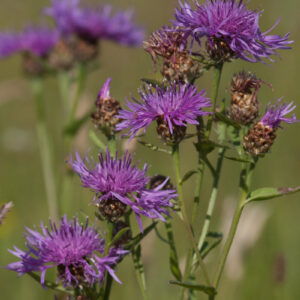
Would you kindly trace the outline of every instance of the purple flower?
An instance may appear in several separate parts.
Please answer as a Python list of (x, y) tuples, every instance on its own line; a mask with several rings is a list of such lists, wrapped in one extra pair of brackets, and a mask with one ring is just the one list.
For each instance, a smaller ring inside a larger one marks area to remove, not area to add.
[(288, 40), (289, 33), (282, 37), (278, 35), (268, 35), (269, 32), (275, 28), (279, 21), (276, 22), (273, 27), (262, 33), (259, 27), (259, 17), (261, 12), (256, 10), (254, 11), (247, 9), (243, 0), (207, 0), (206, 4), (200, 4), (196, 1), (193, 9), (185, 0), (182, 4), (180, 1), (180, 7), (176, 9), (175, 14), (176, 20), (172, 22), (177, 26), (181, 27), (181, 29), (185, 34), (186, 39), (190, 36), (200, 44), (200, 39), (205, 36), (208, 40), (209, 49), (214, 49), (222, 47), (232, 52), (233, 56), (238, 57), (251, 62), (262, 62), (262, 58), (267, 58), (271, 61), (270, 55), (278, 55), (275, 49), (290, 49), (287, 45), (293, 42)]
[(162, 214), (168, 215), (167, 207), (173, 206), (170, 200), (176, 196), (176, 190), (162, 190), (167, 180), (154, 189), (148, 190), (146, 187), (150, 179), (146, 175), (147, 167), (146, 163), (141, 171), (137, 166), (132, 164), (133, 159), (129, 153), (127, 153), (119, 159), (116, 154), (116, 158), (112, 158), (108, 150), (105, 157), (100, 153), (98, 163), (91, 161), (86, 157), (82, 160), (76, 151), (76, 161), (71, 160), (71, 164), (75, 172), (80, 176), (83, 186), (92, 189), (96, 194), (94, 200), (100, 205), (109, 199), (114, 203), (120, 202), (126, 206), (129, 206), (135, 212), (140, 228), (142, 229), (141, 215), (151, 218), (158, 218), (164, 221)]
[(280, 127), (280, 123), (283, 122), (290, 124), (291, 124), (295, 123), (300, 121), (296, 119), (295, 113), (291, 118), (287, 118), (284, 116), (291, 112), (296, 108), (296, 105), (293, 105), (293, 102), (288, 103), (290, 104), (285, 103), (281, 104), (281, 99), (278, 99), (278, 100), (272, 107), (270, 102), (269, 105), (268, 103), (265, 114), (261, 120), (261, 122), (265, 125), (276, 129)]
[(120, 282), (114, 273), (113, 268), (117, 263), (121, 256), (128, 252), (120, 249), (111, 249), (107, 255), (104, 255), (104, 240), (100, 238), (94, 227), (88, 226), (88, 218), (85, 225), (81, 225), (76, 217), (71, 222), (64, 216), (61, 220), (58, 229), (55, 223), (50, 222), (50, 229), (41, 223), (41, 233), (36, 230), (26, 229), (26, 245), (28, 250), (25, 252), (16, 247), (9, 251), (20, 259), (20, 261), (8, 264), (7, 269), (18, 272), (19, 275), (35, 271), (41, 272), (41, 284), (44, 285), (46, 272), (49, 268), (57, 267), (58, 275), (57, 281), (62, 280), (64, 286), (76, 286), (80, 284), (93, 285), (94, 283), (103, 282), (106, 270), (116, 281)]
[(20, 51), (26, 51), (36, 55), (37, 56), (42, 56), (47, 55), (57, 42), (59, 36), (57, 31), (55, 30), (44, 27), (28, 27), (20, 34), (19, 39), (20, 47)]
[(14, 54), (19, 51), (20, 48), (19, 37), (18, 33), (14, 32), (2, 32), (4, 33), (0, 33), (0, 59), (3, 58), (7, 57)]
[(130, 11), (119, 11), (112, 15), (112, 8), (110, 5), (100, 6), (93, 8), (79, 6), (79, 1), (75, 0), (61, 0), (63, 1), (53, 0), (52, 3), (52, 7), (46, 9), (46, 13), (54, 18), (61, 31), (66, 34), (75, 34), (88, 40), (108, 39), (124, 45), (132, 46), (136, 46), (140, 45), (144, 37), (144, 31), (133, 22), (133, 13)]
[(130, 127), (129, 133), (132, 137), (135, 136), (140, 128), (144, 128), (144, 132), (153, 120), (157, 120), (158, 118), (162, 119), (167, 125), (171, 134), (173, 133), (174, 126), (185, 126), (188, 124), (198, 124), (197, 117), (200, 116), (210, 114), (202, 110), (203, 108), (211, 106), (211, 101), (205, 97), (205, 89), (198, 93), (195, 86), (186, 84), (185, 85), (173, 83), (168, 87), (160, 87), (156, 86), (154, 90), (151, 85), (148, 85), (138, 92), (143, 102), (140, 102), (133, 97), (134, 102), (127, 101), (128, 110), (121, 109), (118, 118), (125, 120), (116, 126), (119, 131)]
[(26, 27), (22, 32), (18, 33), (14, 32), (8, 33), (0, 33), (0, 58), (2, 58), (13, 54), (17, 52), (28, 52), (33, 55), (41, 57), (47, 55), (54, 46), (58, 39), (58, 31), (54, 30), (44, 27)]

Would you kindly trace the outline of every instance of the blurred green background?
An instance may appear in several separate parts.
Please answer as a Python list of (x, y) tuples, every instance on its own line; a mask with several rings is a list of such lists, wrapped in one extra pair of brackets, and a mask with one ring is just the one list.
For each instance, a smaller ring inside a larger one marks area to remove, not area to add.
[[(267, 300), (300, 299), (300, 262), (299, 258), (300, 250), (299, 219), (300, 203), (299, 194), (253, 205), (245, 211), (220, 288), (219, 300), (243, 300), (262, 299)], [(38, 149), (35, 134), (35, 112), (28, 81), (24, 77), (20, 68), (21, 58), (16, 56), (0, 62), (0, 204), (13, 200), (15, 206), (0, 229), (0, 267), (16, 259), (6, 250), (14, 245), (24, 249), (24, 225), (31, 227), (42, 220), (47, 221), (48, 215)], [(282, 21), (273, 33), (284, 34), (290, 30), (292, 40), (296, 41), (292, 50), (280, 52), (281, 56), (271, 67), (260, 64), (252, 64), (240, 61), (225, 65), (220, 93), (226, 97), (228, 103), (229, 95), (227, 91), (233, 72), (244, 69), (255, 72), (258, 77), (273, 85), (274, 91), (264, 85), (259, 93), (262, 110), (269, 101), (283, 96), (286, 101), (293, 100), (299, 104), (300, 89), (297, 69), (300, 65), (300, 23), (299, 14), (300, 6), (298, 0), (252, 0), (248, 7), (264, 10), (260, 24), (262, 30), (268, 30), (280, 16)], [(101, 45), (100, 68), (89, 77), (80, 108), (79, 114), (85, 113), (94, 102), (96, 94), (108, 76), (113, 77), (111, 95), (124, 103), (125, 96), (135, 95), (142, 77), (154, 77), (151, 58), (141, 49), (126, 48), (104, 41)], [(278, 131), (278, 136), (271, 153), (259, 162), (252, 187), (275, 186), (295, 186), (300, 184), (300, 154), (299, 124)], [(176, 299), (180, 289), (168, 285), (168, 280), (172, 279), (168, 266), (168, 248), (151, 233), (143, 243), (143, 258), (145, 266), (149, 299)], [(221, 179), (221, 187), (211, 229), (227, 233), (229, 220), (232, 216), (237, 195), (238, 173), (238, 163), (226, 161)], [(112, 0), (112, 4), (121, 8), (134, 7), (139, 23), (145, 26), (147, 34), (168, 22), (172, 17), (176, 1), (158, 0)], [(38, 20), (40, 11), (49, 1), (28, 0), (20, 1), (0, 0), (0, 31), (11, 28), (19, 29), (29, 21)], [(14, 272), (0, 269), (1, 299), (53, 299), (53, 292), (44, 290), (27, 276), (17, 278)], [(57, 176), (62, 173), (64, 156), (60, 147), (62, 140), (60, 125), (63, 117), (57, 84), (53, 77), (47, 80), (47, 119), (56, 152), (55, 169)], [(131, 260), (128, 256), (119, 267), (117, 273), (123, 284), (114, 283), (112, 299), (141, 299)], [(171, 158), (164, 154), (154, 153), (138, 145), (136, 158), (151, 165), (150, 174), (161, 173), (171, 175)], [(72, 207), (69, 216), (76, 214), (93, 216), (93, 206), (87, 206), (93, 195), (81, 187), (78, 178), (74, 176)], [(174, 221), (180, 260), (183, 267), (185, 254), (189, 244), (183, 224), (175, 216)], [(191, 141), (189, 140), (182, 145), (182, 172), (194, 167), (196, 159)], [(93, 127), (89, 123), (81, 132), (73, 147), (84, 153), (92, 146), (87, 137), (87, 129)], [(206, 176), (202, 193), (199, 227), (202, 223), (211, 186), (211, 178)], [(196, 83), (207, 90), (209, 96), (212, 84), (212, 74), (208, 73)], [(184, 187), (186, 202), (192, 204), (194, 177)], [(212, 275), (215, 270), (215, 264), (218, 257), (217, 249), (206, 259)], [(159, 144), (152, 128), (148, 139), (154, 143)], [(295, 112), (300, 116), (300, 105)], [(199, 299), (207, 298), (199, 294)], [(165, 226), (159, 225), (162, 232)]]

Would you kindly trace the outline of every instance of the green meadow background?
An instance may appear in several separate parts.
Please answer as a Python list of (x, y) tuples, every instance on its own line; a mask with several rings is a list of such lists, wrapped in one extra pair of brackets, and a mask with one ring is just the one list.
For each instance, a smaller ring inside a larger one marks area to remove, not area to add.
[[(246, 209), (221, 284), (217, 300), (300, 300), (300, 196), (296, 194), (262, 203), (253, 204)], [(14, 201), (14, 208), (0, 228), (0, 267), (16, 260), (7, 250), (15, 245), (24, 250), (24, 225), (31, 227), (43, 220), (47, 223), (48, 215), (37, 143), (35, 133), (35, 111), (29, 82), (22, 74), (20, 56), (16, 56), (0, 61), (0, 204), (10, 201)], [(233, 73), (243, 69), (255, 72), (258, 77), (274, 86), (273, 92), (267, 85), (261, 88), (259, 95), (262, 111), (268, 101), (284, 96), (285, 100), (300, 103), (300, 86), (298, 69), (300, 65), (300, 23), (299, 14), (300, 6), (298, 0), (252, 0), (248, 5), (263, 11), (260, 25), (263, 31), (269, 29), (280, 16), (281, 21), (274, 33), (279, 34), (291, 33), (291, 39), (295, 41), (292, 50), (280, 52), (281, 56), (272, 66), (237, 61), (225, 65), (219, 94), (229, 100), (228, 88)], [(154, 77), (151, 58), (141, 49), (130, 49), (105, 41), (101, 45), (100, 68), (90, 75), (80, 104), (79, 115), (87, 111), (93, 104), (97, 93), (108, 76), (112, 77), (111, 95), (123, 103), (126, 96), (136, 95), (142, 77)], [(266, 186), (273, 187), (296, 186), (300, 184), (300, 154), (299, 124), (278, 131), (278, 136), (271, 153), (259, 162), (253, 181), (253, 188)], [(145, 267), (149, 299), (176, 299), (180, 289), (167, 283), (172, 278), (168, 266), (168, 247), (156, 238), (154, 234), (150, 234), (143, 243), (143, 259)], [(211, 229), (226, 234), (238, 194), (237, 189), (239, 170), (238, 163), (226, 161), (221, 178), (219, 195)], [(135, 9), (138, 22), (146, 27), (147, 34), (165, 24), (172, 18), (174, 8), (177, 2), (172, 0), (111, 0), (112, 5), (124, 8), (131, 7)], [(60, 126), (64, 120), (56, 79), (48, 78), (46, 84), (47, 124), (50, 128), (55, 150), (55, 170), (57, 181), (63, 169), (65, 158), (61, 149), (62, 137)], [(19, 29), (28, 22), (38, 21), (40, 10), (50, 2), (45, 0), (26, 0), (20, 1), (0, 0), (0, 31), (11, 28)], [(27, 276), (17, 278), (16, 273), (0, 268), (1, 299), (26, 300), (54, 299), (52, 291), (44, 290)], [(129, 255), (118, 268), (117, 273), (123, 284), (114, 283), (111, 299), (142, 299)], [(151, 166), (150, 175), (160, 173), (169, 175), (173, 178), (170, 157), (162, 153), (152, 152), (142, 146), (136, 146), (136, 158), (143, 163), (147, 161)], [(72, 201), (68, 214), (69, 218), (77, 213), (82, 217), (89, 215), (93, 221), (93, 207), (88, 205), (93, 197), (92, 193), (83, 189), (78, 178), (74, 176)], [(183, 222), (173, 217), (180, 260), (182, 267), (189, 243)], [(182, 173), (195, 166), (196, 159), (192, 143), (189, 139), (182, 146)], [(92, 145), (87, 136), (88, 129), (94, 127), (90, 122), (81, 131), (72, 149), (84, 154)], [(203, 187), (198, 226), (199, 231), (204, 216), (211, 186), (211, 179), (208, 172)], [(195, 178), (191, 178), (184, 188), (187, 207), (191, 208)], [(213, 75), (209, 73), (197, 82), (200, 89), (205, 88), (210, 96)], [(215, 250), (206, 260), (212, 275), (215, 270), (219, 250)], [(160, 145), (152, 126), (148, 132), (148, 140)], [(300, 104), (295, 111), (300, 119)], [(159, 228), (164, 235), (164, 227), (161, 223)], [(207, 298), (199, 294), (199, 299)], [(93, 147), (92, 153), (97, 153)], [(202, 279), (200, 272), (198, 280)]]

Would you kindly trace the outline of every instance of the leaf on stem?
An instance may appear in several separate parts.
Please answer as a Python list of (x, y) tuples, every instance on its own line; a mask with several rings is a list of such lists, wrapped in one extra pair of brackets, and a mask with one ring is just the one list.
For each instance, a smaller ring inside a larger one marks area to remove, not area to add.
[(172, 152), (171, 151), (166, 149), (160, 148), (157, 146), (147, 142), (141, 140), (137, 140), (139, 144), (140, 144), (148, 148), (153, 151), (163, 152), (168, 154), (172, 154)]
[(203, 153), (201, 154), (206, 155), (212, 151), (217, 147), (218, 148), (223, 148), (228, 149), (229, 147), (229, 146), (222, 144), (216, 143), (210, 140), (201, 140), (201, 142), (199, 143), (194, 143), (195, 146), (198, 152)]
[(241, 127), (240, 124), (239, 124), (226, 116), (225, 114), (219, 112), (215, 112), (215, 114), (214, 114), (217, 119), (222, 122), (226, 124), (234, 127), (238, 129), (242, 128)]
[(254, 201), (259, 201), (266, 200), (274, 198), (279, 197), (290, 194), (300, 191), (300, 186), (296, 186), (298, 187), (289, 187), (275, 188), (271, 188), (265, 187), (267, 188), (261, 188), (254, 191), (250, 193), (249, 197), (246, 200), (245, 204), (247, 204)]
[(191, 170), (186, 173), (185, 174), (181, 180), (180, 180), (179, 184), (181, 184), (181, 185), (186, 181), (192, 176), (197, 173), (199, 172), (196, 170)]
[(106, 151), (106, 146), (100, 139), (96, 134), (94, 131), (90, 130), (89, 133), (89, 137), (94, 144), (98, 147), (104, 151)]
[(75, 120), (70, 124), (67, 125), (63, 130), (63, 134), (66, 136), (74, 137), (81, 128), (90, 118), (91, 112), (89, 112), (85, 114), (85, 115), (80, 118)]
[(213, 287), (201, 285), (199, 285), (191, 283), (184, 283), (179, 281), (175, 281), (171, 280), (170, 282), (169, 280), (169, 284), (177, 285), (188, 289), (190, 290), (194, 290), (203, 292), (204, 293), (211, 296), (216, 295), (217, 293), (216, 289)]
[(163, 83), (155, 79), (145, 78), (141, 78), (140, 80), (145, 83), (154, 86), (152, 87), (160, 86), (158, 87), (163, 88)]
[(124, 248), (126, 249), (130, 249), (136, 245), (139, 244), (142, 239), (146, 236), (154, 229), (158, 222), (156, 221), (155, 221), (145, 229), (143, 233), (140, 233), (135, 237), (128, 243), (126, 244)]
[(238, 162), (245, 163), (253, 163), (253, 161), (237, 157), (224, 156), (225, 159), (226, 157), (226, 159)]
[(131, 229), (128, 227), (126, 227), (118, 231), (116, 235), (113, 237), (109, 245), (109, 248), (115, 243), (129, 230)]

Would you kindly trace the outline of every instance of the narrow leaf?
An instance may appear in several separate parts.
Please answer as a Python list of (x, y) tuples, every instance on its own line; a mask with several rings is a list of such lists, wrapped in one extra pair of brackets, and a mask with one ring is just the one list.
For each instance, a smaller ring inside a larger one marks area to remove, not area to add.
[(124, 227), (126, 228), (123, 228), (119, 231), (117, 233), (113, 238), (110, 243), (109, 247), (115, 243), (129, 230), (131, 229), (128, 227)]
[(105, 145), (99, 138), (94, 131), (90, 130), (89, 133), (89, 137), (94, 144), (98, 147), (104, 151), (106, 151), (106, 147)]
[(230, 160), (244, 163), (253, 163), (253, 161), (244, 159), (237, 157), (224, 156), (225, 158)]
[(148, 148), (153, 151), (163, 152), (168, 154), (172, 154), (171, 151), (166, 149), (160, 148), (157, 146), (147, 142), (141, 140), (137, 140), (138, 142), (139, 143), (144, 146)]
[(176, 279), (180, 281), (182, 280), (182, 277), (181, 272), (179, 266), (178, 257), (174, 238), (173, 231), (170, 218), (167, 218), (165, 225), (167, 233), (168, 240), (170, 248), (170, 255), (169, 259), (170, 267), (171, 272)]
[(250, 193), (249, 197), (246, 201), (246, 204), (251, 202), (256, 201), (266, 200), (274, 198), (279, 197), (290, 194), (300, 191), (300, 186), (297, 186), (297, 187), (290, 188), (292, 187), (272, 188), (261, 188), (254, 191)]
[(238, 123), (229, 118), (224, 114), (219, 112), (215, 112), (215, 114), (214, 114), (217, 119), (222, 122), (228, 125), (230, 125), (238, 129), (242, 128), (241, 127)]
[(196, 170), (191, 170), (189, 171), (184, 175), (179, 184), (182, 184), (186, 181), (192, 176), (197, 173), (199, 172)]
[(144, 269), (143, 264), (141, 258), (141, 245), (139, 245), (135, 248), (134, 248), (131, 250), (132, 258), (137, 277), (138, 283), (140, 287), (143, 298), (143, 299), (147, 299), (146, 292), (146, 285)]
[(140, 80), (145, 83), (148, 84), (152, 85), (154, 87), (158, 86), (162, 88), (163, 87), (163, 83), (155, 79), (145, 78), (141, 78)]
[(125, 245), (125, 249), (132, 249), (130, 248), (136, 245), (146, 236), (154, 229), (158, 222), (155, 221), (145, 229), (143, 233), (140, 233), (135, 237), (128, 243)]
[(202, 285), (199, 285), (191, 283), (185, 283), (177, 281), (175, 281), (171, 280), (170, 282), (169, 280), (169, 284), (173, 284), (176, 285), (192, 290), (200, 291), (203, 292), (208, 295), (216, 295), (217, 293), (216, 289), (213, 287), (206, 286)]
[(90, 111), (83, 116), (81, 118), (77, 119), (73, 122), (72, 123), (67, 125), (63, 130), (63, 134), (67, 136), (71, 136), (71, 137), (76, 135), (77, 133), (86, 122), (90, 119), (91, 113)]

